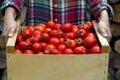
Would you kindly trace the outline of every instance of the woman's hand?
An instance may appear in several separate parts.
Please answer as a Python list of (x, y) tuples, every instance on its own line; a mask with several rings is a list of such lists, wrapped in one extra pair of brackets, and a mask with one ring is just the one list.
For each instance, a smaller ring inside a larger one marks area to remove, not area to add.
[(8, 7), (5, 12), (4, 20), (3, 31), (2, 36), (6, 38), (8, 37), (12, 37), (13, 36), (15, 32), (17, 27), (15, 19), (16, 15), (16, 13), (14, 9), (10, 7)]
[(98, 30), (101, 34), (102, 36), (106, 38), (108, 42), (109, 42), (112, 37), (112, 36), (110, 28), (109, 21), (108, 14), (106, 10), (103, 10), (100, 15), (98, 25)]

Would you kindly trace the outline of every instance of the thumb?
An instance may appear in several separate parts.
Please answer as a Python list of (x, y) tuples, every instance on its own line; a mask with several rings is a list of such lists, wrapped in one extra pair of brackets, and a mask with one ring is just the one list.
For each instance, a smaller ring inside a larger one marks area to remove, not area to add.
[(99, 29), (99, 31), (103, 37), (107, 38), (108, 35), (107, 32), (103, 27), (100, 31)]

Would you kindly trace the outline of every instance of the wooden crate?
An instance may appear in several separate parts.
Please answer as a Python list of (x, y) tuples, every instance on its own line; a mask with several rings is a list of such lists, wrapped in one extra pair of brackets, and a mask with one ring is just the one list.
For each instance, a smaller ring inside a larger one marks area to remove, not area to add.
[(102, 46), (102, 54), (96, 54), (78, 55), (32, 55), (22, 54), (24, 55), (19, 54), (15, 54), (14, 47), (17, 34), (17, 33), (15, 34), (13, 38), (9, 38), (7, 45), (7, 64), (8, 76), (8, 80), (107, 80), (108, 68), (109, 50), (109, 44), (108, 44), (106, 39), (101, 36), (98, 32), (96, 28), (97, 28), (97, 25), (95, 21), (93, 21), (97, 35), (98, 35), (98, 39), (99, 39)]

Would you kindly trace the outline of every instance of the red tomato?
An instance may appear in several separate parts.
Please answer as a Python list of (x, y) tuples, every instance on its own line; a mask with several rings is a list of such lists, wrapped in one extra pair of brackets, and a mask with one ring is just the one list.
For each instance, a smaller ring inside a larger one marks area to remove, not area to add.
[(42, 33), (42, 34), (40, 38), (40, 41), (45, 41), (45, 42), (49, 41), (50, 37), (51, 36), (47, 33), (46, 32)]
[(58, 38), (54, 37), (50, 38), (50, 39), (49, 43), (54, 45), (57, 46), (61, 43), (60, 42)]
[(77, 35), (78, 37), (83, 39), (87, 36), (88, 32), (87, 31), (83, 29), (79, 29), (77, 33)]
[(44, 54), (52, 54), (56, 48), (55, 45), (51, 44), (47, 44), (44, 50)]
[(62, 54), (62, 52), (57, 49), (55, 49), (53, 54)]
[(15, 52), (17, 54), (23, 54), (23, 53), (20, 49), (16, 49)]
[(50, 28), (46, 28), (45, 32), (49, 34), (51, 33), (52, 29)]
[(42, 47), (41, 47), (40, 43), (34, 43), (32, 46), (32, 50), (36, 53), (41, 51)]
[(87, 49), (83, 46), (78, 46), (80, 47), (75, 47), (73, 51), (75, 55), (76, 54), (86, 54), (87, 53)]
[(70, 48), (66, 48), (63, 53), (66, 54), (73, 54), (73, 50)]
[(36, 31), (35, 29), (32, 36), (35, 35), (33, 36), (40, 35), (43, 33), (41, 32), (40, 31), (36, 29)]
[(55, 30), (61, 29), (59, 28), (63, 25), (59, 23), (55, 23), (55, 25), (51, 28)]
[(52, 29), (53, 29), (53, 27), (55, 24), (55, 22), (53, 21), (48, 21), (47, 26), (48, 27)]
[(29, 44), (27, 42), (23, 41), (22, 40), (19, 44), (19, 48), (23, 51), (28, 49), (29, 48)]
[(23, 41), (23, 38), (21, 34), (18, 34), (17, 37), (16, 42), (17, 44), (22, 41)]
[(86, 36), (84, 40), (85, 42), (85, 46), (88, 48), (90, 48), (97, 44), (97, 39), (95, 37), (91, 36), (87, 36), (87, 38)]
[(93, 23), (90, 21), (85, 22), (86, 25), (88, 25), (89, 31), (93, 28)]
[(78, 26), (74, 25), (73, 26), (73, 30), (71, 31), (75, 34), (75, 38), (77, 36), (78, 28)]
[(79, 38), (75, 39), (77, 46), (80, 46), (84, 44), (83, 41), (83, 39), (82, 38)]
[(45, 31), (45, 27), (43, 27), (39, 25), (35, 27), (35, 29), (41, 31), (39, 32), (44, 32)]
[(62, 25), (60, 29), (62, 30), (62, 31), (66, 33), (67, 32), (71, 32), (73, 29), (73, 25), (70, 23), (65, 23), (64, 25), (63, 23), (63, 27)]
[(53, 37), (58, 37), (59, 38), (64, 36), (64, 33), (60, 30), (51, 30), (50, 36)]
[(34, 26), (28, 26), (27, 29), (29, 29), (32, 33), (34, 30)]
[(61, 44), (65, 44), (65, 43), (67, 40), (67, 38), (61, 38), (63, 37), (59, 38)]
[(96, 35), (94, 33), (90, 32), (87, 34), (87, 37), (96, 37)]
[(47, 27), (46, 24), (42, 23), (39, 23), (38, 26), (41, 26), (45, 28)]
[(71, 39), (75, 39), (75, 34), (72, 32), (67, 32), (66, 34), (65, 32), (65, 37)]
[(24, 41), (31, 45), (32, 43), (31, 44), (31, 39), (29, 38)]
[(34, 52), (33, 51), (28, 49), (29, 50), (25, 50), (24, 53), (25, 54), (34, 54)]
[(31, 37), (32, 36), (32, 32), (28, 29), (24, 29), (23, 34), (23, 39), (26, 40), (26, 39)]
[(45, 42), (40, 42), (40, 44), (42, 48), (42, 50), (46, 47), (47, 43)]
[(52, 37), (57, 37), (57, 30), (51, 30), (50, 35)]
[(69, 48), (75, 48), (76, 46), (76, 41), (74, 40), (68, 40), (66, 43), (66, 47)]
[(32, 42), (30, 43), (35, 43), (40, 41), (40, 36), (36, 36), (38, 35), (31, 37), (30, 41)]
[(92, 47), (88, 50), (88, 54), (100, 54), (101, 52), (101, 47), (97, 45), (96, 45)]
[(89, 26), (83, 23), (84, 24), (80, 24), (78, 27), (78, 29), (83, 29), (87, 31), (89, 31)]
[(57, 48), (58, 50), (62, 52), (66, 49), (66, 45), (64, 44), (59, 44)]

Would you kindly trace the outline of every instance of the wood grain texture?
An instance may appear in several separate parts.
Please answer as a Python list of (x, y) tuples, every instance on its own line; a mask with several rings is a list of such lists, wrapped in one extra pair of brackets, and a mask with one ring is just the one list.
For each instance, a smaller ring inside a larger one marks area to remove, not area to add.
[(18, 55), (8, 54), (7, 58), (8, 58), (8, 73), (9, 79), (7, 80), (107, 80), (107, 74), (108, 60), (108, 56), (107, 54), (95, 55), (59, 55), (61, 56), (55, 55)]

